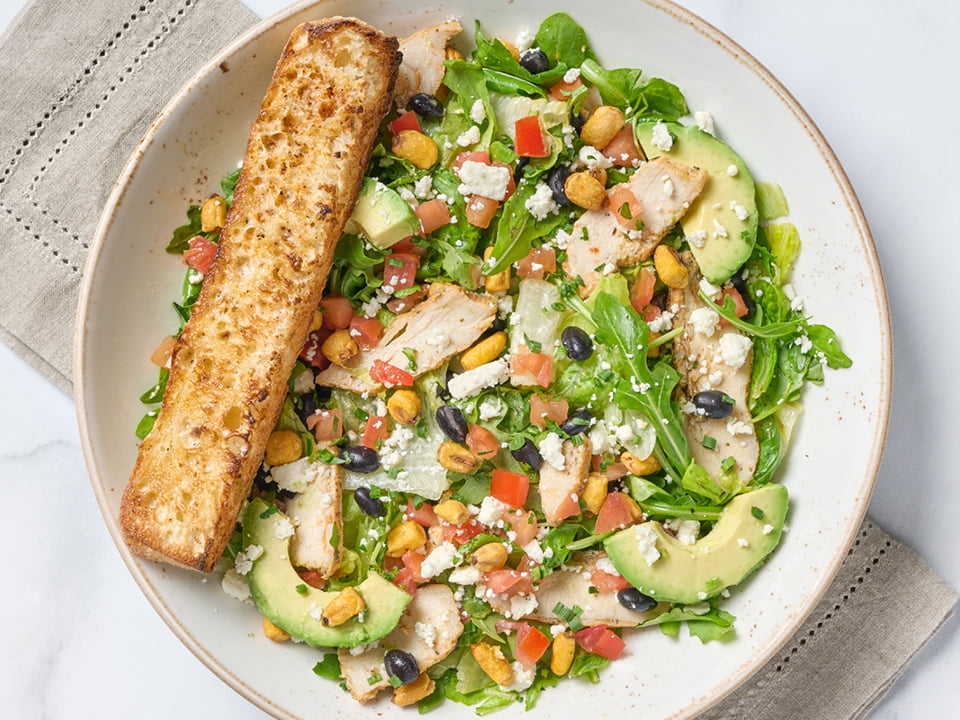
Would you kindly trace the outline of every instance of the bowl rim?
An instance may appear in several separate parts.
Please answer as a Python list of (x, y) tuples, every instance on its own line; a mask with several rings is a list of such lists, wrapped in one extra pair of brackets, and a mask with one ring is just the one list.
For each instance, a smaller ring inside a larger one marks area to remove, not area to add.
[[(790, 640), (821, 600), (838, 573), (864, 519), (877, 479), (887, 435), (892, 397), (893, 361), (892, 329), (888, 299), (878, 252), (861, 204), (844, 169), (825, 136), (793, 95), (763, 64), (737, 42), (697, 14), (669, 0), (623, 0), (642, 3), (669, 15), (716, 44), (763, 81), (788, 109), (813, 142), (841, 192), (842, 199), (864, 247), (866, 264), (877, 283), (877, 303), (882, 327), (879, 387), (880, 397), (871, 451), (864, 472), (855, 512), (847, 516), (840, 543), (819, 574), (818, 580), (780, 628), (728, 677), (725, 685), (711, 694), (692, 699), (686, 707), (674, 713), (670, 719), (690, 718), (724, 700), (759, 670)], [(252, 25), (211, 58), (174, 94), (147, 129), (116, 180), (97, 225), (91, 244), (81, 283), (73, 343), (73, 377), (75, 404), (81, 445), (92, 488), (109, 533), (125, 565), (145, 597), (173, 633), (198, 660), (237, 693), (262, 710), (278, 718), (298, 718), (234, 674), (182, 624), (141, 567), (122, 538), (117, 518), (112, 514), (91, 443), (86, 408), (86, 322), (90, 307), (94, 268), (103, 253), (107, 237), (130, 182), (160, 128), (179, 107), (228, 58), (272, 28), (310, 8), (323, 6), (326, 0), (300, 0)]]

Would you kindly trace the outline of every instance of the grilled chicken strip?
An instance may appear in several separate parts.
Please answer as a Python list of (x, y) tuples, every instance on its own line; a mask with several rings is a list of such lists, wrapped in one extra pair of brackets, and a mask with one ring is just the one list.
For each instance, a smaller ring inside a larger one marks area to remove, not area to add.
[(579, 276), (585, 281), (579, 292), (584, 298), (591, 294), (601, 279), (604, 267), (633, 266), (650, 257), (661, 240), (686, 213), (693, 201), (704, 188), (708, 174), (701, 169), (677, 163), (661, 156), (641, 165), (627, 183), (642, 208), (635, 219), (641, 229), (632, 229), (617, 219), (618, 208), (607, 208), (597, 211), (587, 211), (574, 223), (563, 269), (572, 278)]
[(336, 464), (314, 463), (316, 470), (313, 480), (304, 491), (296, 494), (286, 503), (286, 511), (294, 525), (295, 532), (290, 544), (291, 561), (294, 566), (317, 570), (326, 578), (331, 576), (339, 565), (342, 549), (342, 507), (341, 503), (342, 473), (341, 466)]
[(579, 498), (590, 470), (592, 448), (589, 440), (583, 436), (583, 442), (577, 447), (569, 439), (563, 443), (562, 450), (564, 461), (563, 471), (555, 469), (550, 463), (545, 463), (540, 470), (538, 488), (541, 500), (541, 506), (548, 525), (554, 526), (559, 524), (566, 518), (580, 513)]
[(400, 67), (395, 93), (396, 104), (400, 107), (404, 107), (413, 95), (419, 93), (435, 95), (440, 87), (446, 69), (444, 65), (446, 47), (449, 41), (463, 30), (459, 21), (452, 20), (440, 25), (423, 29), (400, 41), (400, 50), (403, 56), (403, 61)]
[(410, 372), (415, 378), (441, 365), (444, 360), (471, 346), (491, 324), (496, 316), (496, 302), (491, 296), (469, 293), (458, 286), (449, 284), (435, 285), (428, 299), (407, 312), (397, 316), (387, 328), (379, 344), (373, 349), (359, 353), (345, 366), (332, 365), (317, 375), (316, 382), (323, 386), (340, 388), (358, 393), (378, 393), (384, 387), (370, 379), (369, 371), (375, 361), (379, 360), (404, 370), (408, 369), (410, 360), (403, 350), (411, 348), (416, 351), (416, 370)]
[[(729, 456), (737, 461), (733, 467), (744, 483), (754, 476), (758, 462), (759, 446), (747, 405), (753, 358), (752, 346), (744, 356), (741, 349), (749, 343), (747, 338), (730, 325), (717, 325), (710, 335), (698, 330), (694, 312), (707, 308), (698, 295), (701, 276), (692, 255), (686, 252), (682, 258), (690, 271), (687, 288), (670, 290), (667, 309), (675, 315), (673, 322), (675, 327), (683, 326), (685, 331), (674, 340), (674, 367), (683, 375), (679, 387), (682, 394), (681, 407), (687, 406), (684, 412), (684, 429), (694, 461), (706, 469), (714, 479), (722, 473), (721, 463)], [(735, 401), (729, 418), (711, 419), (692, 411), (694, 395), (705, 390), (719, 390)], [(717, 440), (715, 449), (704, 448), (703, 441), (707, 435)], [(741, 352), (734, 352), (739, 345)]]
[[(388, 674), (384, 669), (383, 658), (386, 651), (392, 649), (400, 649), (413, 655), (421, 672), (447, 657), (455, 648), (463, 629), (459, 616), (459, 607), (450, 588), (439, 583), (420, 587), (407, 607), (396, 629), (375, 645), (355, 655), (349, 648), (341, 648), (338, 652), (342, 675), (354, 699), (362, 703), (369, 701), (381, 690), (390, 686)], [(379, 673), (381, 680), (371, 684), (370, 679)]]

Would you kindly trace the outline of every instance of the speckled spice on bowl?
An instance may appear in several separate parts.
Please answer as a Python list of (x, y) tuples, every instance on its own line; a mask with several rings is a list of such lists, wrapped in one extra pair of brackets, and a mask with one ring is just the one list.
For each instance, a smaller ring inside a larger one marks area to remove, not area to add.
[[(793, 451), (779, 476), (793, 496), (789, 533), (768, 564), (735, 592), (725, 607), (739, 618), (734, 642), (703, 645), (691, 638), (669, 639), (655, 630), (631, 636), (626, 657), (613, 665), (597, 686), (573, 680), (546, 692), (530, 716), (613, 718), (628, 710), (647, 720), (690, 718), (740, 685), (790, 637), (825, 590), (842, 561), (865, 512), (880, 461), (888, 415), (892, 356), (888, 309), (876, 252), (854, 192), (826, 141), (789, 93), (757, 62), (731, 40), (690, 13), (664, 1), (614, 0), (589, 6), (570, 1), (415, 4), (358, 1), (298, 4), (256, 26), (215, 58), (176, 95), (152, 127), (119, 180), (98, 228), (82, 292), (75, 352), (77, 406), (86, 460), (105, 521), (128, 567), (159, 614), (190, 650), (236, 691), (279, 718), (338, 717), (399, 717), (404, 712), (387, 701), (363, 708), (311, 670), (320, 653), (302, 645), (271, 643), (261, 635), (256, 611), (223, 595), (217, 581), (132, 558), (120, 539), (116, 519), (120, 497), (136, 455), (134, 427), (143, 410), (136, 398), (155, 381), (155, 371), (146, 360), (160, 337), (176, 328), (169, 302), (178, 295), (183, 267), (163, 250), (170, 230), (182, 221), (184, 207), (214, 191), (220, 177), (235, 169), (276, 59), (290, 29), (299, 22), (337, 14), (355, 15), (399, 36), (456, 15), (470, 29), (478, 6), (485, 31), (508, 39), (535, 28), (551, 12), (566, 11), (583, 23), (604, 65), (638, 67), (679, 84), (693, 109), (713, 112), (718, 133), (738, 150), (758, 179), (782, 183), (804, 243), (793, 280), (807, 311), (836, 329), (855, 364), (851, 370), (828, 373), (826, 386), (809, 391)], [(448, 705), (444, 718), (474, 718), (470, 708)]]

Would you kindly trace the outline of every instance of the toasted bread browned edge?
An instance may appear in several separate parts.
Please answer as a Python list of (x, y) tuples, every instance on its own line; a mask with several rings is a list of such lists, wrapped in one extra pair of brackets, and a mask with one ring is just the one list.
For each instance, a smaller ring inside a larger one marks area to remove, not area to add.
[[(274, 95), (279, 94), (288, 60), (296, 53), (296, 40), (306, 34), (310, 53), (323, 48), (324, 39), (342, 31), (354, 31), (363, 36), (386, 78), (384, 93), (364, 107), (341, 108), (359, 123), (353, 155), (342, 169), (345, 177), (335, 208), (321, 208), (321, 214), (333, 213), (336, 217), (317, 241), (322, 248), (322, 258), (309, 297), (296, 298), (296, 329), (288, 340), (291, 350), (281, 353), (283, 362), (267, 369), (269, 382), (258, 388), (236, 388), (237, 400), (244, 407), (256, 404), (257, 422), (250, 422), (245, 438), (250, 449), (223, 469), (222, 477), (197, 477), (191, 482), (196, 491), (218, 495), (219, 511), (215, 518), (205, 518), (203, 549), (197, 553), (170, 546), (153, 516), (148, 512), (136, 482), (148, 465), (176, 465), (173, 456), (177, 448), (163, 448), (149, 441), (166, 417), (176, 415), (177, 407), (164, 401), (153, 432), (141, 445), (137, 460), (121, 502), (120, 525), (125, 541), (134, 553), (148, 559), (209, 573), (215, 568), (235, 527), (240, 507), (249, 493), (254, 476), (262, 460), (266, 442), (277, 421), (286, 393), (286, 382), (308, 330), (313, 311), (321, 297), (339, 235), (355, 203), (380, 123), (388, 111), (401, 59), (396, 38), (389, 37), (355, 18), (337, 18), (301, 24), (293, 31), (278, 62), (254, 129)], [(191, 338), (191, 325), (215, 310), (210, 304), (214, 286), (230, 282), (225, 273), (230, 263), (230, 226), (258, 199), (245, 169), (239, 178), (218, 253), (193, 310), (192, 317), (174, 351), (166, 396), (171, 397), (171, 388), (191, 380), (180, 372), (178, 357)], [(252, 131), (245, 155), (250, 155), (254, 136)], [(174, 504), (175, 498), (158, 498), (156, 502)], [(190, 472), (190, 466), (179, 465), (182, 471)], [(180, 481), (169, 479), (171, 489)]]

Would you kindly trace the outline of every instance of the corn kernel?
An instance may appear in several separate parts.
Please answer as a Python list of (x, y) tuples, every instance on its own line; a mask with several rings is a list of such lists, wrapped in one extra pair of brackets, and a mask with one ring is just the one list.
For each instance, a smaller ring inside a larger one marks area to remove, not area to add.
[(268, 618), (264, 617), (262, 619), (262, 627), (264, 635), (269, 639), (274, 642), (280, 643), (289, 640), (291, 636), (286, 631), (272, 623)]
[(507, 339), (505, 331), (499, 331), (478, 342), (472, 347), (461, 354), (461, 364), (465, 370), (471, 370), (481, 366), (497, 358), (503, 351), (506, 346)]
[(620, 456), (620, 460), (631, 475), (643, 476), (651, 474), (661, 469), (661, 465), (653, 453), (642, 460), (638, 458), (628, 451), (624, 451)]
[(422, 133), (415, 130), (403, 130), (393, 137), (392, 144), (392, 149), (395, 155), (407, 160), (419, 168), (428, 169), (435, 165), (439, 156), (438, 148), (434, 140)]
[(225, 200), (221, 196), (214, 194), (204, 201), (201, 207), (201, 228), (202, 232), (210, 232), (223, 227), (225, 223), (227, 211)]
[(670, 288), (679, 289), (686, 288), (689, 278), (689, 271), (676, 250), (669, 246), (660, 244), (656, 248), (654, 254), (654, 265), (660, 280)]
[(399, 706), (403, 707), (408, 706), (430, 695), (435, 690), (435, 681), (429, 677), (426, 673), (421, 673), (419, 677), (411, 683), (399, 686), (394, 691), (393, 698), (393, 702)]
[(272, 433), (267, 440), (264, 461), (271, 466), (287, 464), (299, 460), (302, 454), (302, 441), (298, 433), (290, 430), (280, 430)]
[(452, 499), (447, 499), (437, 504), (434, 508), (435, 514), (442, 519), (453, 525), (461, 525), (469, 519), (470, 514), (466, 507), (462, 502)]
[(324, 313), (319, 308), (314, 310), (314, 311), (309, 328), (308, 333), (311, 333), (321, 329), (323, 327), (324, 317)]
[(460, 473), (471, 473), (476, 471), (479, 464), (477, 458), (469, 449), (451, 441), (443, 441), (438, 448), (436, 456), (438, 463), (447, 470)]
[(607, 197), (604, 185), (598, 180), (586, 172), (577, 172), (570, 175), (565, 181), (564, 190), (570, 202), (589, 210), (600, 210), (605, 204)]
[(624, 114), (618, 108), (611, 106), (600, 106), (595, 109), (581, 130), (580, 135), (584, 142), (601, 150), (608, 144), (624, 125)]
[(514, 672), (511, 665), (504, 656), (500, 648), (481, 641), (470, 646), (470, 651), (474, 658), (487, 675), (497, 684), (503, 686), (510, 686), (514, 680)]
[(511, 55), (515, 60), (519, 62), (520, 58), (520, 52), (516, 45), (510, 41), (499, 38), (497, 39), (507, 48)]
[(609, 480), (605, 473), (599, 472), (592, 472), (588, 476), (581, 494), (581, 498), (585, 504), (585, 509), (595, 515), (599, 513), (608, 493)]
[[(505, 291), (509, 289), (511, 280), (511, 274), (509, 265), (506, 269), (496, 274), (488, 276), (484, 278), (486, 292), (491, 294)], [(483, 256), (485, 260), (489, 260), (493, 251), (493, 247), (491, 246), (485, 249)]]
[(406, 551), (418, 549), (426, 543), (426, 534), (422, 526), (411, 520), (402, 523), (394, 528), (388, 535), (386, 555), (390, 557), (401, 557)]
[(332, 627), (340, 625), (359, 614), (365, 607), (365, 603), (361, 595), (352, 587), (346, 587), (341, 591), (323, 608), (321, 618), (323, 625)]
[(469, 561), (470, 565), (485, 573), (501, 569), (505, 566), (508, 556), (508, 551), (505, 545), (499, 542), (492, 542), (481, 546), (471, 554)]
[(321, 345), (321, 351), (324, 356), (333, 363), (342, 366), (353, 357), (359, 353), (359, 347), (355, 340), (351, 337), (348, 330), (337, 330), (328, 337)]
[(573, 662), (576, 647), (576, 643), (572, 633), (568, 631), (559, 634), (555, 637), (552, 646), (552, 650), (550, 664), (550, 668), (553, 673), (559, 676), (565, 675), (569, 670)]
[(460, 51), (453, 47), (448, 44), (445, 48), (445, 61), (464, 60), (464, 55)]
[(387, 408), (390, 415), (397, 423), (404, 424), (412, 424), (416, 421), (421, 408), (421, 400), (415, 391), (408, 389), (399, 389), (387, 400)]

